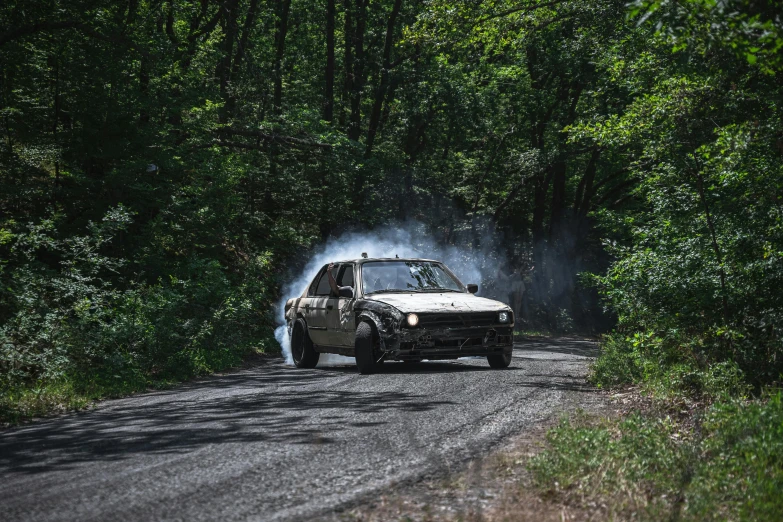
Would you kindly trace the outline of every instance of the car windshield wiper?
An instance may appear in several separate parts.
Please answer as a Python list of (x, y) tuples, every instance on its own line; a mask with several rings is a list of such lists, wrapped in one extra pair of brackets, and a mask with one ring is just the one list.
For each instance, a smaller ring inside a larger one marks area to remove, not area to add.
[(408, 293), (418, 291), (411, 289), (407, 290), (397, 289), (384, 289), (380, 290), (377, 290), (370, 292), (365, 293), (364, 295), (371, 295), (381, 293)]
[(461, 291), (452, 289), (438, 288), (411, 288), (409, 289), (387, 289), (377, 290), (370, 292), (365, 293), (364, 295), (371, 295), (381, 293), (422, 293), (429, 292), (434, 293), (449, 292), (453, 292), (462, 293)]

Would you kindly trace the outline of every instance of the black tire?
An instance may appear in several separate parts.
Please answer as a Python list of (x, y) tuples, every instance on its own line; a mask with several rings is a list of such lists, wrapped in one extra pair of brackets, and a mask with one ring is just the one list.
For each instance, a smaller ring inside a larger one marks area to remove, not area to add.
[(360, 374), (370, 374), (377, 370), (378, 365), (376, 361), (374, 346), (375, 345), (372, 328), (367, 322), (362, 322), (357, 326), (355, 341), (355, 355), (357, 368)]
[(507, 368), (510, 364), (512, 360), (512, 354), (509, 350), (509, 352), (504, 352), (500, 354), (492, 354), (487, 356), (488, 361), (491, 368), (496, 369), (503, 369)]
[(319, 360), (320, 354), (314, 350), (313, 344), (309, 336), (305, 322), (301, 319), (297, 319), (294, 323), (291, 338), (291, 350), (294, 363), (298, 368), (314, 368), (317, 364)]

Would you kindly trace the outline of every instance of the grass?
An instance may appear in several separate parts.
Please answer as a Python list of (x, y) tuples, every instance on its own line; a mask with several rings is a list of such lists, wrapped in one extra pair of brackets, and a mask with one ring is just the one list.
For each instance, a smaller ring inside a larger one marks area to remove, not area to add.
[(270, 343), (266, 343), (260, 347), (244, 354), (237, 353), (204, 359), (203, 355), (193, 351), (191, 361), (180, 361), (179, 371), (158, 372), (154, 370), (145, 372), (135, 368), (129, 368), (123, 372), (97, 370), (88, 374), (76, 374), (49, 381), (43, 381), (0, 391), (0, 426), (13, 426), (33, 419), (87, 408), (95, 404), (99, 400), (122, 397), (149, 390), (170, 388), (190, 379), (225, 370), (240, 365), (245, 358), (270, 353), (268, 346), (275, 346)]
[(783, 510), (783, 407), (782, 394), (778, 392), (764, 400), (748, 402), (737, 401), (716, 403), (706, 410), (696, 426), (676, 422), (672, 418), (634, 414), (621, 419), (565, 419), (547, 435), (548, 448), (532, 460), (530, 466), (537, 486), (547, 495), (578, 505), (601, 502), (609, 507), (608, 518), (638, 518), (650, 520), (783, 520)]
[(603, 353), (593, 366), (591, 382), (607, 388), (631, 382), (638, 382), (648, 399), (638, 401), (637, 407), (618, 416), (603, 418), (576, 415), (565, 419), (548, 433), (545, 450), (532, 459), (529, 465), (535, 484), (544, 495), (573, 506), (606, 505), (608, 519), (675, 520), (726, 520), (749, 521), (783, 520), (783, 415), (783, 391), (769, 388), (756, 398), (749, 398), (750, 390), (736, 366), (727, 362), (698, 367), (683, 363), (663, 365), (639, 356), (638, 348), (625, 345), (617, 337), (604, 340)]

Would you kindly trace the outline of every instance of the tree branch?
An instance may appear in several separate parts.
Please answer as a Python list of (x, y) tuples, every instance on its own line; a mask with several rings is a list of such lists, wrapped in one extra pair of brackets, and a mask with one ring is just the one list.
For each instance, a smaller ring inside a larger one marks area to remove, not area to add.
[(513, 14), (521, 12), (530, 12), (539, 9), (553, 6), (565, 2), (565, 0), (553, 0), (549, 2), (538, 4), (520, 6), (496, 13), (491, 14), (479, 19), (476, 23), (476, 25), (498, 18), (501, 18)]
[(216, 133), (233, 136), (244, 136), (256, 138), (267, 143), (278, 143), (288, 145), (297, 148), (317, 148), (327, 150), (332, 148), (331, 144), (319, 142), (311, 140), (275, 134), (270, 134), (259, 131), (253, 130), (233, 129), (228, 128), (218, 130)]
[(527, 180), (535, 177), (548, 170), (551, 170), (551, 165), (547, 165), (546, 167), (533, 176), (522, 177), (518, 184), (513, 188), (496, 209), (493, 215), (493, 221), (496, 222), (499, 218), (501, 213), (516, 197), (524, 186)]

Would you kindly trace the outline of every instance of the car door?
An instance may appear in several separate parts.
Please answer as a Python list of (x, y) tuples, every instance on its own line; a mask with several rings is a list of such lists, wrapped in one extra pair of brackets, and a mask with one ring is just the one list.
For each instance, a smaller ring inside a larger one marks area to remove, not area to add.
[[(356, 324), (353, 310), (355, 299), (354, 297), (340, 297), (331, 299), (327, 303), (327, 308), (326, 312), (328, 337), (331, 345), (343, 347), (354, 345)], [(351, 287), (355, 295), (356, 289), (354, 282), (354, 265), (350, 263), (345, 263), (340, 266), (336, 280), (339, 287)]]
[(308, 328), (308, 332), (313, 343), (319, 345), (330, 345), (327, 321), (327, 312), (334, 308), (334, 302), (330, 303), (329, 300), (336, 301), (336, 299), (330, 297), (331, 290), (329, 284), (325, 266), (316, 279), (308, 305), (305, 310), (305, 314)]

